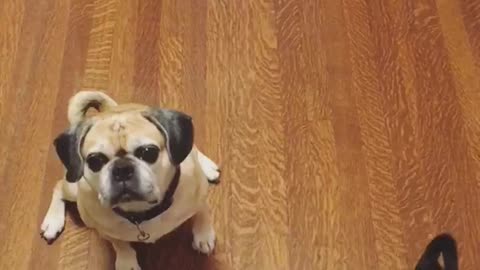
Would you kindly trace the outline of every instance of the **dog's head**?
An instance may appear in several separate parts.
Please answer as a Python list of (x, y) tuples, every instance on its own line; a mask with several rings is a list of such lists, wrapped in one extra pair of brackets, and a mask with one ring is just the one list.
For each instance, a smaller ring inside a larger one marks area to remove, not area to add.
[(106, 206), (119, 206), (123, 208), (148, 208), (150, 204), (156, 203), (162, 198), (175, 171), (175, 167), (179, 165), (189, 154), (193, 146), (193, 124), (190, 116), (178, 111), (151, 108), (140, 106), (118, 106), (89, 118), (85, 117), (74, 122), (71, 128), (57, 137), (54, 143), (57, 153), (67, 170), (66, 180), (70, 182), (77, 182), (83, 177), (97, 193), (102, 204)]

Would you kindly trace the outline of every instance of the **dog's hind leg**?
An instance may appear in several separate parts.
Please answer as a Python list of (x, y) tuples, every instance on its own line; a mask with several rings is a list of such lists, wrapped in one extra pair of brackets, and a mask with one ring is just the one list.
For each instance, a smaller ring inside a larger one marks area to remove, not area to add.
[(76, 183), (69, 183), (64, 180), (59, 180), (54, 188), (50, 205), (47, 212), (41, 225), (41, 237), (45, 239), (49, 244), (53, 243), (54, 241), (60, 234), (63, 231), (65, 223), (65, 200), (75, 202), (77, 195), (77, 187)]
[(202, 170), (206, 176), (209, 182), (213, 184), (218, 184), (220, 180), (220, 170), (217, 164), (200, 151), (198, 150), (197, 149), (198, 157), (198, 161)]

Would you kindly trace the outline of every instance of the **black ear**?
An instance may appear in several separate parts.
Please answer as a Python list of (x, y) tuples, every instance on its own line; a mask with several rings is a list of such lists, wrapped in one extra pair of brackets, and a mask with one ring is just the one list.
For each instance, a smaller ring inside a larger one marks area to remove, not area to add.
[(171, 110), (158, 109), (149, 111), (144, 114), (145, 117), (156, 126), (166, 139), (166, 146), (171, 162), (175, 165), (179, 165), (188, 155), (191, 151), (193, 146), (194, 130), (191, 117), (181, 112)]
[(77, 126), (79, 127), (74, 127), (59, 135), (54, 141), (54, 145), (58, 156), (64, 165), (67, 171), (66, 176), (66, 180), (69, 182), (76, 182), (82, 178), (83, 174), (83, 159), (80, 152), (81, 145), (89, 127)]

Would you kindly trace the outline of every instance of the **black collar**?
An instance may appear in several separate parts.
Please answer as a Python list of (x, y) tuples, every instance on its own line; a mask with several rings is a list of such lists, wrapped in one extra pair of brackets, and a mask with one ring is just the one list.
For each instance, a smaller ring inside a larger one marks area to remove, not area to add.
[(118, 215), (128, 220), (133, 224), (137, 225), (143, 222), (154, 218), (158, 216), (164, 212), (172, 205), (173, 201), (173, 196), (179, 183), (180, 173), (180, 167), (177, 167), (174, 177), (170, 183), (168, 188), (161, 203), (160, 203), (153, 207), (145, 211), (141, 212), (131, 212), (125, 211), (118, 207), (113, 208), (113, 211)]

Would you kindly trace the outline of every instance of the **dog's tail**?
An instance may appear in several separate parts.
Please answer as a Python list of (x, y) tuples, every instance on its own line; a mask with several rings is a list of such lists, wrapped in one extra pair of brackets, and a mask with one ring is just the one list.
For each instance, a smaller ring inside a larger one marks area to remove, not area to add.
[(415, 269), (416, 270), (432, 270), (441, 269), (438, 261), (440, 254), (442, 254), (445, 268), (445, 270), (458, 270), (458, 258), (456, 242), (454, 238), (450, 235), (445, 233), (437, 236), (430, 242), (426, 248)]
[(88, 109), (93, 108), (100, 112), (107, 110), (110, 108), (118, 105), (113, 99), (104, 93), (99, 91), (81, 91), (77, 93), (70, 99), (68, 107), (68, 119), (71, 125), (75, 125), (84, 120)]

